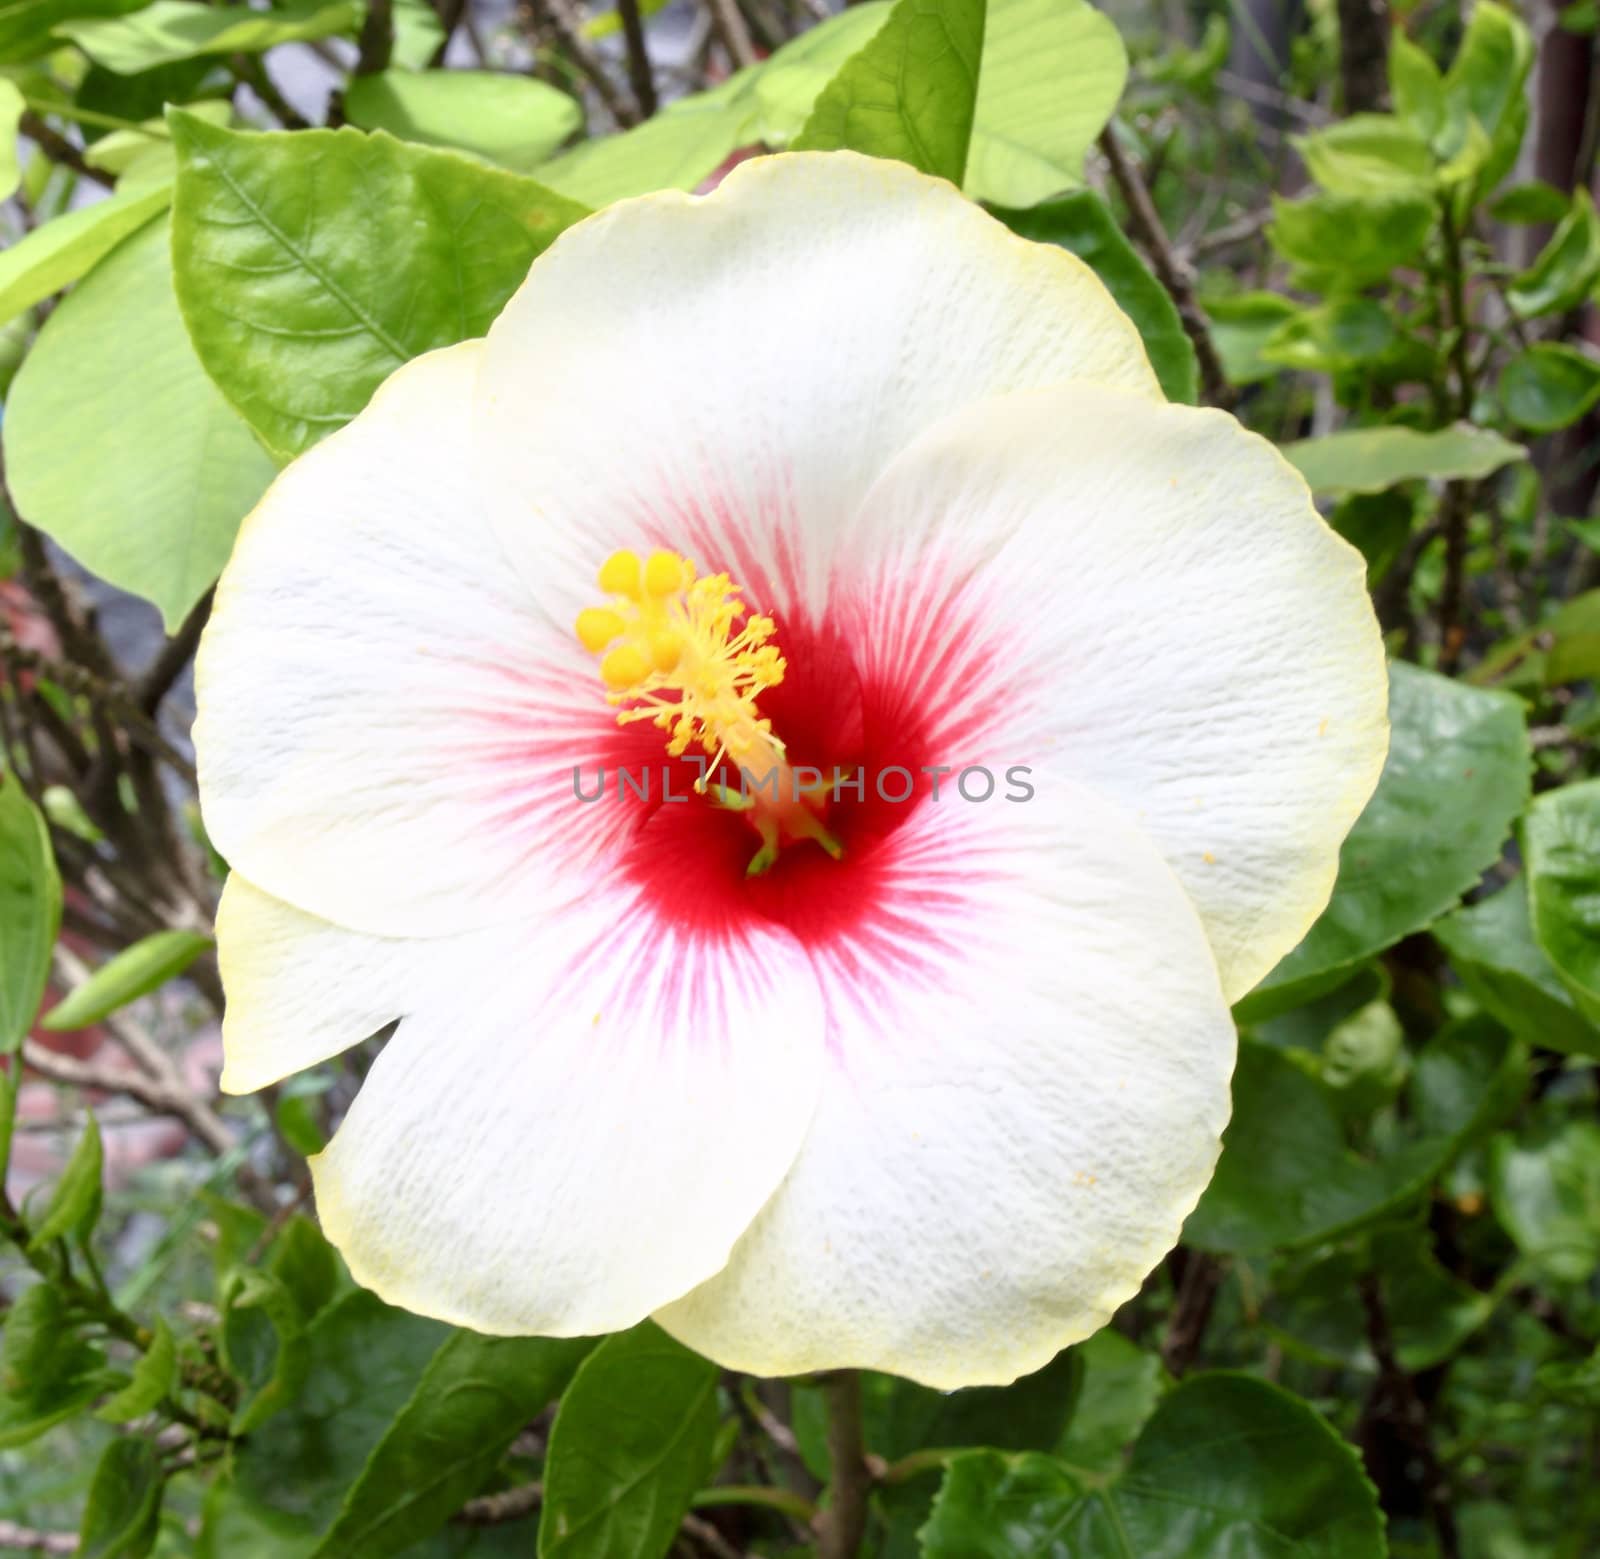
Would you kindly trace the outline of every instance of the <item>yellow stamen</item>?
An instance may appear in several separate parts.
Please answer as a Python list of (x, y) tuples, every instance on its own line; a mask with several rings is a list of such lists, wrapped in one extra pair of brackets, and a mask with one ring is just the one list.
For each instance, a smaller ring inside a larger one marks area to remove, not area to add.
[(643, 565), (633, 552), (614, 553), (599, 571), (599, 585), (612, 596), (608, 605), (582, 611), (575, 626), (578, 638), (591, 653), (603, 654), (600, 670), (622, 725), (647, 719), (668, 734), (668, 753), (677, 758), (697, 743), (716, 765), (725, 757), (762, 782), (773, 769), (783, 769), (782, 748), (755, 704), (757, 695), (781, 682), (786, 666), (772, 638), (775, 627), (771, 618), (751, 614), (727, 574), (700, 577), (690, 559), (658, 550)]

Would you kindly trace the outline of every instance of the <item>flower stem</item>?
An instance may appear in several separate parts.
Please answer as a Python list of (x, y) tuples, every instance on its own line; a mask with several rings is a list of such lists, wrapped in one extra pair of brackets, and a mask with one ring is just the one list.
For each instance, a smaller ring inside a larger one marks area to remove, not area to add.
[(827, 1419), (827, 1439), (832, 1473), (828, 1493), (828, 1505), (818, 1518), (818, 1559), (855, 1559), (865, 1532), (871, 1475), (867, 1464), (863, 1431), (861, 1382), (857, 1370), (841, 1370), (828, 1375), (822, 1382)]

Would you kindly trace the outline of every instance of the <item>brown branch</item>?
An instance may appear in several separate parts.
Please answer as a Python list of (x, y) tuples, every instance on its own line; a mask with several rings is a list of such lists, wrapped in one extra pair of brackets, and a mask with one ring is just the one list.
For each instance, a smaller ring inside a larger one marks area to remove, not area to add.
[(1441, 1559), (1459, 1559), (1461, 1549), (1453, 1511), (1448, 1477), (1434, 1449), (1430, 1435), (1427, 1410), (1418, 1395), (1415, 1383), (1399, 1362), (1378, 1275), (1369, 1271), (1358, 1279), (1358, 1290), (1365, 1314), (1368, 1340), (1379, 1368), (1379, 1376), (1363, 1412), (1364, 1442), (1370, 1471), (1382, 1491), (1382, 1468), (1372, 1467), (1375, 1439), (1371, 1431), (1381, 1424), (1389, 1424), (1409, 1454), (1407, 1462), (1420, 1470), (1421, 1492), (1437, 1533)]
[(1174, 1378), (1180, 1378), (1195, 1361), (1207, 1330), (1224, 1274), (1223, 1266), (1214, 1256), (1180, 1246), (1169, 1258), (1169, 1266), (1177, 1272), (1177, 1291), (1175, 1303), (1161, 1347), (1162, 1362)]
[(558, 38), (567, 55), (592, 86), (619, 127), (630, 127), (641, 122), (641, 110), (621, 92), (584, 36), (573, 0), (530, 0)]
[(857, 1370), (849, 1369), (832, 1372), (821, 1382), (827, 1414), (827, 1439), (831, 1471), (827, 1508), (817, 1517), (817, 1559), (855, 1559), (865, 1532), (871, 1473), (867, 1462), (863, 1426), (861, 1382)]
[(1193, 272), (1174, 250), (1141, 173), (1121, 147), (1113, 121), (1100, 133), (1099, 144), (1113, 179), (1127, 206), (1131, 223), (1150, 259), (1158, 279), (1176, 304), (1183, 326), (1195, 349), (1200, 369), (1202, 399), (1212, 405), (1231, 410), (1237, 396), (1225, 376), (1207, 319), (1198, 302)]
[(1465, 591), (1465, 579), (1468, 545), (1468, 528), (1475, 486), (1465, 481), (1453, 481), (1447, 485), (1441, 506), (1439, 523), (1445, 538), (1444, 573), (1438, 607), (1438, 621), (1440, 636), (1439, 671), (1449, 673), (1459, 660), (1467, 632), (1461, 620)]
[(369, 0), (364, 21), (358, 39), (358, 57), (353, 74), (359, 76), (379, 73), (389, 68), (395, 39), (393, 0)]
[(640, 8), (639, 0), (617, 0), (617, 11), (620, 18), (626, 44), (630, 83), (642, 118), (649, 118), (657, 111), (658, 100)]
[(1384, 0), (1337, 0), (1339, 27), (1340, 71), (1345, 113), (1377, 112), (1387, 107), (1387, 57), (1390, 38), (1390, 26)]
[(735, 68), (744, 68), (756, 63), (758, 57), (750, 31), (734, 0), (705, 0), (714, 32)]
[(60, 134), (35, 112), (29, 111), (22, 115), (18, 125), (21, 133), (34, 141), (49, 159), (106, 188), (114, 187), (115, 179), (103, 170), (88, 164), (81, 149), (74, 143)]
[(480, 1496), (468, 1501), (452, 1518), (455, 1523), (472, 1526), (492, 1526), (505, 1524), (525, 1518), (539, 1508), (542, 1500), (542, 1484), (536, 1481), (496, 1493)]
[(175, 634), (171, 636), (139, 679), (134, 690), (136, 702), (146, 715), (154, 717), (159, 706), (192, 658), (210, 615), (215, 593), (214, 585), (201, 598), (189, 612)]

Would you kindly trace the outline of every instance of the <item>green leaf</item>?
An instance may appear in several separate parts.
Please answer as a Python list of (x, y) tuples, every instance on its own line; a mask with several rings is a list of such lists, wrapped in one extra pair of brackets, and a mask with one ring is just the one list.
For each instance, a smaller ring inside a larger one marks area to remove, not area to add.
[(1084, 157), (1110, 119), (1124, 90), (1128, 69), (1127, 54), (1116, 24), (1084, 0), (989, 0), (972, 140), (967, 160), (964, 188), (972, 198), (1012, 207), (1029, 206), (1082, 183)]
[(286, 457), (302, 451), (360, 411), (377, 385), (402, 363), (425, 351), (483, 334), (538, 255), (585, 210), (530, 180), (448, 154), (349, 129), (268, 134), (236, 134), (175, 111), (169, 120), (181, 163), (172, 222), (177, 297), (198, 355), (213, 380), (270, 449)]
[(1590, 1410), (1600, 1409), (1600, 1348), (1586, 1359), (1571, 1363), (1552, 1363), (1541, 1366), (1536, 1375), (1537, 1384), (1544, 1390), (1559, 1399)]
[(61, 919), (62, 891), (45, 821), (14, 774), (0, 775), (0, 1054), (15, 1054), (32, 1026), (48, 980), (52, 952)]
[[(548, 187), (597, 209), (618, 200), (660, 189), (694, 189), (734, 151), (758, 137), (758, 110), (751, 91), (760, 66), (741, 71), (711, 91), (692, 95), (668, 104), (642, 124), (620, 133), (585, 141), (533, 170)], [(793, 49), (824, 30), (826, 23), (787, 46)], [(846, 11), (836, 21), (859, 16), (870, 5)], [(768, 66), (776, 63), (786, 51), (780, 49)]]
[(55, 217), (0, 253), (0, 324), (10, 320), (34, 304), (77, 281), (128, 235), (138, 230), (172, 200), (170, 187), (146, 188), (115, 196)]
[(60, 47), (51, 30), (75, 17), (114, 16), (135, 10), (148, 0), (12, 0), (0, 7), (0, 66), (28, 60)]
[(344, 95), (347, 122), (367, 130), (384, 130), (402, 140), (468, 151), (516, 172), (530, 173), (583, 125), (582, 109), (573, 97), (533, 78), (493, 71), (456, 70), (418, 72), (394, 69), (353, 78)]
[(1435, 160), (1426, 135), (1406, 118), (1363, 112), (1312, 133), (1292, 138), (1314, 180), (1331, 193), (1356, 196), (1394, 191), (1426, 197), (1435, 185)]
[(1385, 279), (1397, 267), (1414, 259), (1422, 250), (1437, 220), (1434, 202), (1425, 196), (1387, 189), (1356, 195), (1326, 192), (1290, 201), (1273, 197), (1274, 218), (1268, 229), (1269, 240), (1281, 255), (1297, 267), (1297, 281), (1312, 290), (1329, 293), (1355, 292)]
[(292, 1402), (303, 1387), (312, 1358), (304, 1335), (306, 1318), (293, 1294), (275, 1272), (245, 1267), (233, 1272), (222, 1288), (223, 1321), (220, 1338), (223, 1362), (248, 1388), (235, 1409), (231, 1429), (235, 1435), (248, 1435)]
[(0, 1396), (0, 1451), (12, 1450), (36, 1440), (53, 1428), (83, 1413), (91, 1402), (118, 1379), (106, 1370), (103, 1356), (85, 1345), (74, 1354), (71, 1371), (44, 1391), (19, 1398)]
[(1450, 956), (1452, 967), (1484, 1010), (1528, 1043), (1575, 1054), (1600, 1055), (1600, 1031), (1586, 1019), (1533, 936), (1526, 879), (1521, 876), (1500, 891), (1439, 921), (1431, 931)]
[(1600, 218), (1587, 191), (1580, 188), (1573, 196), (1570, 207), (1534, 264), (1510, 283), (1506, 294), (1513, 307), (1526, 318), (1574, 308), (1586, 298), (1600, 274)]
[(1447, 112), (1442, 75), (1429, 54), (1397, 27), (1391, 36), (1388, 66), (1390, 93), (1397, 114), (1406, 120), (1425, 138), (1431, 141), (1445, 127)]
[(1164, 393), (1171, 400), (1194, 404), (1198, 397), (1198, 369), (1194, 350), (1170, 295), (1154, 277), (1116, 225), (1103, 200), (1093, 191), (1081, 191), (1023, 210), (998, 210), (995, 214), (1022, 237), (1070, 249), (1095, 270), (1119, 306), (1138, 327)]
[(1426, 432), (1402, 426), (1354, 429), (1286, 444), (1282, 451), (1317, 493), (1376, 493), (1405, 481), (1421, 479), (1480, 479), (1512, 461), (1526, 459), (1527, 449), (1489, 430), (1462, 423), (1448, 429)]
[(177, 1357), (175, 1340), (165, 1320), (157, 1316), (154, 1322), (152, 1339), (147, 1350), (139, 1359), (128, 1384), (108, 1399), (96, 1410), (95, 1417), (103, 1422), (124, 1423), (137, 1419), (154, 1410), (174, 1389), (177, 1382)]
[[(1529, 115), (1523, 88), (1533, 60), (1533, 44), (1527, 28), (1514, 14), (1492, 0), (1477, 0), (1458, 51), (1443, 82), (1447, 119), (1446, 134), (1465, 140), (1467, 121), (1475, 118), (1489, 137), (1491, 150), (1484, 173), (1483, 188), (1493, 189), (1516, 160)], [(1447, 154), (1459, 148), (1449, 146)]]
[(1225, 1553), (1232, 1559), (1274, 1559), (1290, 1553), (1323, 1559), (1381, 1559), (1386, 1552), (1378, 1504), (1355, 1453), (1310, 1406), (1274, 1386), (1244, 1375), (1217, 1373), (1190, 1378), (1167, 1395), (1139, 1437), (1125, 1473), (1102, 1484), (1052, 1456), (977, 1451), (953, 1459), (922, 1540), (925, 1559), (1177, 1559)]
[(1530, 806), (1523, 824), (1523, 842), (1528, 872), (1530, 909), (1534, 934), (1558, 974), (1590, 1021), (1600, 1023), (1600, 780), (1593, 780), (1544, 793)]
[(589, 1340), (492, 1338), (459, 1331), (435, 1354), (414, 1393), (372, 1453), (346, 1497), (338, 1517), (317, 1548), (317, 1559), (382, 1559), (407, 1551), (418, 1539), (442, 1527), (454, 1512), (481, 1488), (516, 1435), (563, 1391), (592, 1344)]
[(1600, 590), (1590, 590), (1570, 599), (1545, 623), (1535, 630), (1537, 638), (1549, 646), (1544, 652), (1544, 684), (1551, 687), (1600, 677)]
[(1430, 1089), (1450, 1107), (1433, 1115), (1419, 1133), (1379, 1158), (1360, 1157), (1348, 1147), (1340, 1113), (1330, 1092), (1289, 1054), (1248, 1040), (1242, 1042), (1233, 1084), (1233, 1112), (1215, 1175), (1183, 1230), (1186, 1242), (1214, 1252), (1258, 1255), (1307, 1247), (1360, 1228), (1418, 1196), (1499, 1103), (1499, 1075), (1510, 1054), (1503, 1036), (1474, 1030), (1439, 1036), (1437, 1057)]
[(1519, 1139), (1506, 1134), (1494, 1140), (1490, 1160), (1489, 1189), (1495, 1213), (1522, 1253), (1551, 1281), (1583, 1284), (1600, 1266), (1600, 1126), (1590, 1120), (1573, 1120), (1541, 1127)]
[(14, 82), (0, 77), (0, 201), (8, 200), (16, 191), (21, 181), (21, 168), (17, 138), (20, 119), (26, 108), (22, 94)]
[(84, 1128), (29, 1243), (29, 1250), (37, 1251), (51, 1241), (73, 1234), (86, 1235), (97, 1220), (102, 1197), (103, 1151), (99, 1128), (92, 1112), (86, 1112)]
[(792, 147), (797, 150), (849, 149), (875, 156), (897, 159), (960, 186), (965, 175), (977, 99), (980, 57), (983, 49), (985, 0), (898, 0), (886, 24), (858, 54), (849, 60), (818, 98), (811, 115)]
[(1364, 298), (1342, 298), (1317, 307), (1300, 310), (1288, 318), (1264, 343), (1259, 351), (1263, 362), (1301, 370), (1329, 373), (1343, 372), (1373, 362), (1393, 350), (1400, 337), (1390, 314), (1375, 300)]
[(211, 937), (187, 930), (165, 930), (141, 939), (96, 969), (89, 979), (43, 1017), (40, 1026), (48, 1030), (67, 1031), (85, 1028), (177, 976), (213, 944)]
[(267, 1265), (270, 1272), (287, 1290), (294, 1300), (301, 1316), (309, 1323), (336, 1297), (344, 1285), (343, 1270), (336, 1253), (317, 1227), (306, 1216), (295, 1214), (284, 1226), (272, 1245)]
[(158, 1531), (164, 1476), (154, 1442), (142, 1436), (127, 1436), (113, 1440), (103, 1452), (96, 1469), (80, 1531), (78, 1559), (146, 1559), (154, 1545)]
[[(9, 477), (21, 511), (96, 574), (156, 604), (172, 631), (221, 572), (242, 519), (263, 493), (277, 468), (202, 369), (180, 317), (174, 292), (167, 220), (158, 218), (108, 256), (49, 318), (12, 391), (4, 429)], [(206, 944), (185, 933), (169, 933), (122, 955), (103, 971), (113, 992), (127, 985), (132, 1000), (132, 983), (149, 973), (156, 984), (188, 962)], [(85, 992), (78, 992), (49, 1019), (57, 1028), (78, 1026)], [(85, 447), (99, 452), (94, 463), (81, 459)]]
[(1083, 1380), (1068, 1427), (1056, 1448), (1061, 1456), (1076, 1467), (1101, 1473), (1113, 1473), (1121, 1467), (1126, 1450), (1152, 1414), (1169, 1382), (1158, 1354), (1142, 1349), (1108, 1325), (1076, 1349), (1084, 1367)]
[(1202, 301), (1211, 322), (1213, 339), (1229, 382), (1239, 387), (1270, 378), (1280, 371), (1278, 364), (1267, 361), (1262, 354), (1266, 345), (1286, 322), (1300, 312), (1300, 304), (1278, 293), (1256, 291), (1231, 295), (1209, 296)]
[(98, 64), (119, 75), (129, 75), (198, 56), (260, 53), (279, 45), (353, 33), (359, 28), (363, 9), (358, 0), (307, 0), (282, 4), (267, 12), (243, 6), (210, 6), (194, 0), (156, 0), (127, 16), (67, 23), (55, 29)]
[(672, 1545), (691, 1498), (707, 1474), (717, 1423), (717, 1368), (672, 1340), (651, 1322), (606, 1340), (582, 1363), (564, 1396), (551, 1432), (538, 1541), (539, 1559), (626, 1556), (630, 1559), (661, 1559)]
[(79, 1355), (78, 1339), (73, 1335), (66, 1299), (62, 1291), (48, 1281), (40, 1281), (23, 1291), (4, 1314), (4, 1326), (0, 1333), (0, 1392), (15, 1398), (41, 1397), (77, 1364)]
[(1246, 1024), (1294, 1006), (1342, 982), (1354, 967), (1445, 914), (1497, 859), (1530, 792), (1531, 755), (1521, 705), (1511, 694), (1474, 688), (1397, 661), (1390, 666), (1391, 749), (1375, 795), (1344, 843), (1333, 900), (1303, 941), (1236, 1009)]
[(414, 1393), (429, 1361), (451, 1334), (443, 1324), (388, 1307), (371, 1294), (358, 1289), (328, 1307), (305, 1331), (306, 1364), (302, 1389), (234, 1451), (235, 1487), (243, 1498), (267, 1510), (282, 1539), (271, 1551), (272, 1559), (303, 1559), (338, 1515), (344, 1495), (357, 1480), (366, 1461)]
[(1507, 224), (1536, 225), (1559, 223), (1568, 212), (1572, 200), (1568, 194), (1540, 179), (1510, 187), (1489, 206), (1489, 214), (1493, 220)]
[(1509, 417), (1521, 426), (1540, 433), (1552, 432), (1577, 422), (1600, 398), (1600, 362), (1577, 348), (1558, 343), (1537, 343), (1524, 350), (1503, 369), (1499, 387), (1500, 399)]

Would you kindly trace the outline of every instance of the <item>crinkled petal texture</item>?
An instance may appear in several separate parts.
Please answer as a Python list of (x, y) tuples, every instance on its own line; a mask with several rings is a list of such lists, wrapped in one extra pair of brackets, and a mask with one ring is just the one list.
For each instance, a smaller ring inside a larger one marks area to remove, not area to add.
[[(312, 1162), (319, 1219), (358, 1281), (398, 1305), (489, 1333), (587, 1336), (628, 1327), (724, 1266), (731, 1248), (792, 1163), (812, 1117), (822, 1066), (823, 1019), (817, 979), (795, 940), (758, 924), (671, 926), (632, 893), (596, 888), (579, 910), (442, 939), (378, 939), (316, 922), (235, 879), (225, 929), (230, 1000), (226, 1032), (230, 1086), (260, 1086), (278, 1071), (267, 1059), (266, 1024), (280, 1024), (277, 1061), (305, 1065), (360, 1039), (388, 1017), (402, 1018), (328, 1149)], [(313, 961), (301, 973), (338, 1006), (320, 1014), (297, 994), (296, 956)]]
[(730, 1367), (768, 1375), (854, 1365), (888, 1369), (940, 1388), (1003, 1382), (1042, 1366), (1058, 1349), (1099, 1329), (1176, 1239), (1216, 1163), (1236, 1040), (1203, 930), (1181, 886), (1152, 844), (1115, 808), (1055, 775), (1030, 804), (926, 805), (887, 841), (875, 863), (886, 908), (844, 941), (812, 950), (829, 1011), (829, 1059), (817, 1115), (795, 1166), (718, 1276), (656, 1317), (683, 1341)]
[(620, 203), (567, 231), (541, 258), (490, 332), (479, 389), (485, 467), (503, 480), (509, 499), (494, 510), (507, 550), (536, 588), (592, 593), (596, 537), (609, 546), (665, 546), (732, 573), (762, 608), (824, 610), (832, 553), (867, 489), (896, 452), (940, 416), (983, 396), (1082, 377), (1158, 401), (1160, 392), (1137, 332), (1090, 269), (1067, 250), (1022, 241), (948, 185), (898, 163), (843, 153), (793, 153), (744, 162), (708, 197), (670, 191)]
[[(649, 1315), (720, 1362), (761, 1373), (872, 1365), (944, 1387), (1012, 1379), (1100, 1325), (1176, 1238), (1219, 1152), (1234, 1045), (1227, 1007), (1295, 943), (1328, 898), (1343, 836), (1373, 788), (1386, 744), (1382, 651), (1356, 555), (1322, 524), (1299, 477), (1228, 417), (1164, 404), (1134, 329), (1075, 257), (1021, 242), (943, 183), (851, 155), (792, 154), (741, 166), (712, 197), (646, 196), (579, 224), (543, 256), (486, 341), (431, 354), (398, 371), (363, 414), (284, 473), (247, 525), (221, 585), (199, 663), (201, 792), (213, 839), (235, 868), (219, 921), (229, 1090), (256, 1088), (400, 1020), (314, 1175), (321, 1217), (357, 1277), (394, 1302), (491, 1333), (595, 1334)], [(610, 551), (661, 545), (731, 574), (776, 621), (780, 647), (811, 652), (762, 702), (801, 761), (1032, 769), (1032, 801), (922, 799), (841, 811), (842, 862), (800, 845), (757, 885), (744, 882), (755, 832), (702, 797), (680, 805), (579, 805), (572, 769), (661, 761), (660, 732), (618, 725), (571, 627)]]
[(940, 736), (956, 761), (1049, 762), (1123, 804), (1162, 849), (1200, 911), (1231, 1002), (1252, 988), (1302, 937), (1332, 894), (1340, 844), (1373, 792), (1388, 748), (1386, 661), (1359, 554), (1321, 520), (1300, 477), (1269, 444), (1220, 412), (1150, 402), (1098, 386), (1069, 385), (982, 401), (934, 425), (887, 469), (865, 501), (835, 564), (840, 627), (863, 648), (863, 676), (940, 712)]

